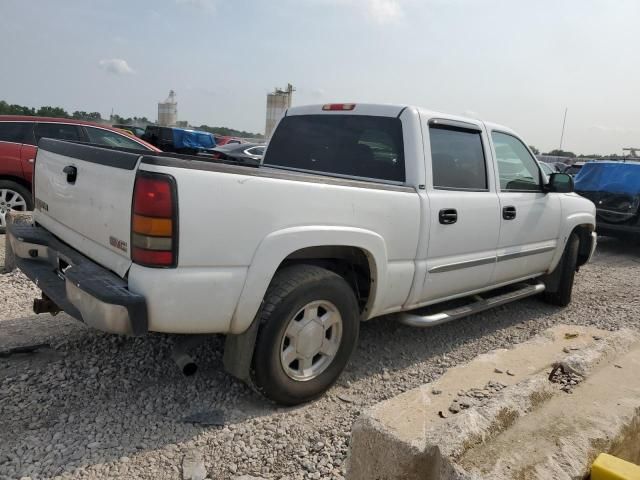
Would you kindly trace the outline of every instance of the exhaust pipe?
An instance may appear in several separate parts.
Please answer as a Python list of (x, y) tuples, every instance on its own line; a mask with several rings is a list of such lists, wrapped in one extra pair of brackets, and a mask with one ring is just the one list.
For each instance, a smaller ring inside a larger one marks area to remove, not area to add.
[(206, 337), (203, 335), (192, 335), (179, 338), (174, 345), (171, 355), (171, 357), (185, 377), (186, 376), (191, 376), (195, 374), (198, 368), (193, 358), (189, 355), (188, 351), (198, 346), (203, 343)]
[(197, 370), (197, 365), (191, 356), (183, 352), (174, 351), (172, 354), (172, 360), (176, 363), (178, 367), (185, 376), (191, 376), (195, 374)]

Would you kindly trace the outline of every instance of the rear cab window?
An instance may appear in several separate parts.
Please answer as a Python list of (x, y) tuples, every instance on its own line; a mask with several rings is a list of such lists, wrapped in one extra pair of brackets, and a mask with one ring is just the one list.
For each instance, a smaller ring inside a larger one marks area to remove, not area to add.
[(404, 183), (406, 178), (401, 119), (393, 117), (321, 114), (323, 115), (294, 115), (283, 118), (272, 136), (263, 164), (268, 166), (378, 181)]

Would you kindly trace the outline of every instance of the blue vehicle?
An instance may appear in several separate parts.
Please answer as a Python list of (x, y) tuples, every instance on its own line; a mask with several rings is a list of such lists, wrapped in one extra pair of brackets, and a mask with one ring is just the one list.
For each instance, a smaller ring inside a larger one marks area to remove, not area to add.
[(194, 130), (174, 127), (147, 126), (145, 132), (142, 136), (142, 139), (166, 152), (172, 152), (184, 154), (197, 155), (201, 153), (211, 153), (212, 149), (216, 147), (216, 143), (214, 135), (208, 132)]
[(640, 161), (626, 161), (622, 162), (610, 161), (586, 162), (575, 178), (575, 191), (581, 195), (591, 200), (596, 206), (596, 227), (598, 234), (611, 236), (640, 238)]

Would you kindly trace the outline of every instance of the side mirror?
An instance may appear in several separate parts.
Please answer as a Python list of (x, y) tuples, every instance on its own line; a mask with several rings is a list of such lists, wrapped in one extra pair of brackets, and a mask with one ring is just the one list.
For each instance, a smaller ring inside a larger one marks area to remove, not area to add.
[(570, 193), (574, 191), (574, 182), (573, 177), (565, 173), (552, 173), (549, 177), (549, 181), (544, 187), (544, 192)]

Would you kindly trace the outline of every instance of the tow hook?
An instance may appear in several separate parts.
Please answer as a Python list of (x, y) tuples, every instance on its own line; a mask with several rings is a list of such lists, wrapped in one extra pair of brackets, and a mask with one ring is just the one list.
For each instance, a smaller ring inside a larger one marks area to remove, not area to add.
[(34, 299), (33, 305), (33, 309), (34, 313), (38, 314), (45, 313), (49, 313), (53, 316), (57, 315), (61, 310), (47, 295), (43, 293), (41, 299)]

